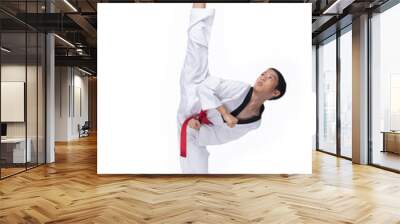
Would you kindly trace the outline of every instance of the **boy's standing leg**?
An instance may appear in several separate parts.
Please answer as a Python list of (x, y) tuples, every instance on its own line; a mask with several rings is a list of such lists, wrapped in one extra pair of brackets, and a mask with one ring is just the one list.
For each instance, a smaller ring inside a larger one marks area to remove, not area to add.
[[(194, 7), (191, 12), (190, 19), (190, 24), (188, 30), (188, 39), (185, 59), (180, 78), (180, 88), (181, 97), (178, 112), (178, 135), (180, 141), (180, 133), (182, 124), (187, 117), (200, 112), (201, 106), (197, 94), (197, 87), (202, 81), (206, 79), (209, 74), (208, 67), (208, 44), (210, 36), (211, 27), (213, 22), (214, 14), (214, 9), (205, 9), (205, 3), (194, 3)], [(208, 158), (209, 154), (205, 146), (199, 146), (197, 143), (198, 130), (187, 127), (187, 157), (180, 157), (181, 166), (183, 173), (207, 173), (208, 169)]]

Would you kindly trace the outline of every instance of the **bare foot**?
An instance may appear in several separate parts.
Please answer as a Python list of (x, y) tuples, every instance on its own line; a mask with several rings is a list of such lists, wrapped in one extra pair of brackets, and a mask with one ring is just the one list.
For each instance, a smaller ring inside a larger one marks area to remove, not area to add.
[(193, 3), (193, 8), (206, 8), (206, 3)]

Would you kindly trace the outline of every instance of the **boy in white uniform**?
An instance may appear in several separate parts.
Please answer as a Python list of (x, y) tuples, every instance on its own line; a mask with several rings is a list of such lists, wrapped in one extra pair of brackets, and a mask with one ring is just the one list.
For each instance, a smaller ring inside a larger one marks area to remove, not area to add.
[(205, 145), (219, 145), (239, 138), (248, 132), (258, 128), (261, 123), (261, 116), (264, 110), (263, 103), (267, 100), (274, 100), (283, 96), (286, 90), (286, 83), (281, 73), (273, 68), (269, 68), (258, 77), (253, 87), (247, 83), (236, 81), (221, 79), (210, 75), (208, 68), (208, 46), (215, 10), (205, 8), (205, 3), (194, 3), (190, 17), (190, 24), (188, 30), (188, 40), (185, 60), (180, 79), (181, 93), (181, 99), (178, 111), (178, 130), (180, 138), (181, 156), (181, 166), (183, 173), (200, 174), (208, 173), (208, 160), (209, 154)]

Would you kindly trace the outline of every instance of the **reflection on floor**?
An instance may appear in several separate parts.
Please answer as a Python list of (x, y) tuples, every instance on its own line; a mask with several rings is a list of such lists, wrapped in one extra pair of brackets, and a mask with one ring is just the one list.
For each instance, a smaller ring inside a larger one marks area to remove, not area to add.
[(6, 164), (2, 164), (1, 173), (1, 178), (5, 178), (6, 177), (26, 170), (26, 167), (29, 169), (32, 167), (34, 167), (38, 165), (35, 163), (29, 163), (25, 166), (25, 164)]
[(19, 168), (1, 168), (1, 177), (3, 178), (16, 173), (20, 172), (25, 170), (25, 168), (21, 168), (17, 167)]
[(393, 169), (400, 170), (400, 155), (398, 154), (393, 153), (389, 152), (382, 152), (377, 150), (375, 151), (374, 151), (372, 159), (373, 159), (373, 164), (375, 164)]

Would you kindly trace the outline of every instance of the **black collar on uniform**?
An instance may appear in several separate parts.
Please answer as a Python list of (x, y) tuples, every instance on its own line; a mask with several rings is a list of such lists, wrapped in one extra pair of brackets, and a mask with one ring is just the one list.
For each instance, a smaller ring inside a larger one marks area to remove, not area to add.
[[(250, 101), (253, 91), (253, 87), (251, 87), (248, 92), (245, 98), (241, 104), (233, 111), (230, 114), (236, 117), (247, 105)], [(245, 119), (239, 119), (238, 124), (246, 124), (254, 122), (260, 120), (263, 112), (265, 108), (264, 105), (261, 105), (259, 113), (259, 115), (255, 116)], [(225, 123), (225, 120), (224, 121)]]

